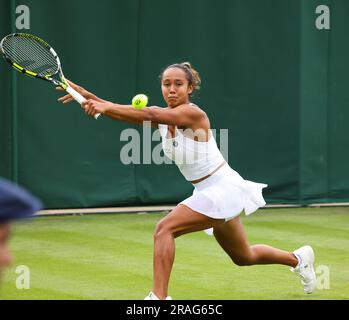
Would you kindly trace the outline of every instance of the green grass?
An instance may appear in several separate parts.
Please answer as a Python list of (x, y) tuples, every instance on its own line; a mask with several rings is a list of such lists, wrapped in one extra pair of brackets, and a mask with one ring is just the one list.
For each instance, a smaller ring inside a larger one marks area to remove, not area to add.
[[(119, 214), (43, 217), (15, 225), (11, 242), (11, 248), (16, 259), (11, 267), (6, 270), (0, 290), (0, 299), (106, 299), (110, 300), (143, 299), (152, 287), (152, 237), (155, 224), (165, 214)], [(291, 251), (305, 244), (313, 245), (316, 255), (316, 269), (322, 264), (330, 269), (330, 288), (319, 290), (310, 295), (304, 294), (299, 278), (289, 271), (289, 267), (278, 265), (268, 265), (241, 267), (234, 265), (213, 238), (202, 232), (185, 235), (176, 240), (176, 256), (170, 284), (170, 295), (175, 299), (222, 299), (226, 300), (241, 299), (349, 299), (349, 208), (306, 208), (302, 209), (263, 209), (248, 217), (242, 216), (246, 231), (251, 244), (264, 243), (286, 250)], [(16, 289), (16, 280), (19, 275), (15, 271), (17, 265), (27, 265), (30, 269), (30, 289)]]

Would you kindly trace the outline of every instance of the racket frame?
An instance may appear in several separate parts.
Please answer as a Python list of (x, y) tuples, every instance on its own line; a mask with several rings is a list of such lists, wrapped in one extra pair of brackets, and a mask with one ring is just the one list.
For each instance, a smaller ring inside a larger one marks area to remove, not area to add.
[[(82, 104), (86, 99), (79, 93), (70, 86), (68, 82), (65, 78), (62, 69), (60, 60), (58, 55), (54, 49), (46, 42), (40, 38), (36, 36), (31, 34), (21, 33), (14, 33), (6, 36), (1, 40), (0, 45), (0, 50), (5, 60), (11, 67), (17, 71), (22, 73), (27, 76), (36, 78), (50, 82), (55, 85), (60, 87), (71, 95), (78, 103)], [(44, 76), (34, 72), (27, 70), (11, 60), (6, 53), (3, 48), (3, 44), (9, 37), (17, 37), (30, 38), (38, 42), (48, 50), (53, 56), (56, 60), (58, 68), (56, 73), (49, 75)], [(58, 74), (61, 81), (53, 78), (53, 76)], [(98, 112), (94, 117), (97, 119), (102, 115)]]

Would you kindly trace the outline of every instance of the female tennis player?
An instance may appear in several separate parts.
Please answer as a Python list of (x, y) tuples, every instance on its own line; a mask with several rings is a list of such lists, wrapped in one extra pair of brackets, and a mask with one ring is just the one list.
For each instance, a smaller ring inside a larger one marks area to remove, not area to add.
[[(121, 105), (103, 100), (70, 81), (71, 86), (87, 99), (82, 105), (88, 115), (93, 117), (97, 112), (116, 120), (140, 124), (146, 121), (151, 121), (152, 125), (158, 128), (162, 137), (162, 145), (165, 155), (174, 161), (186, 180), (194, 186), (193, 194), (179, 204), (157, 224), (154, 235), (153, 278), (153, 287), (146, 300), (172, 299), (168, 296), (168, 286), (175, 255), (175, 238), (188, 233), (202, 230), (211, 231), (220, 245), (236, 265), (243, 266), (261, 264), (279, 264), (290, 266), (292, 271), (298, 273), (306, 293), (312, 293), (316, 286), (316, 276), (314, 270), (314, 252), (310, 246), (304, 246), (290, 253), (264, 244), (249, 245), (240, 217), (240, 213), (250, 214), (265, 205), (261, 190), (268, 185), (245, 180), (226, 163), (213, 137), (208, 116), (200, 107), (190, 102), (191, 96), (199, 88), (201, 80), (197, 71), (192, 68), (191, 63), (173, 63), (160, 74), (162, 94), (168, 107), (164, 108), (153, 106), (137, 110), (132, 105)], [(64, 104), (73, 100), (69, 94), (58, 99)]]

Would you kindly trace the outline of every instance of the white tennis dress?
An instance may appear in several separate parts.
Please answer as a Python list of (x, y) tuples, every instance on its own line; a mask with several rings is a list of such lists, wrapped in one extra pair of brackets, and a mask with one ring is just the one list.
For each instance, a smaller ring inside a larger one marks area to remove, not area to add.
[[(194, 188), (193, 194), (188, 198), (180, 202), (195, 211), (212, 218), (229, 220), (237, 216), (244, 210), (247, 216), (266, 204), (262, 194), (262, 189), (268, 185), (245, 180), (234, 170), (226, 163), (215, 172), (214, 171), (225, 161), (221, 153), (211, 132), (209, 141), (205, 142), (199, 142), (187, 137), (183, 131), (176, 129), (176, 137), (167, 139), (168, 125), (159, 124), (159, 129), (162, 140), (162, 147), (165, 155), (175, 163), (187, 181), (191, 181), (199, 179), (213, 173), (212, 175), (200, 182), (193, 184)], [(204, 231), (209, 234), (212, 234), (213, 228)]]

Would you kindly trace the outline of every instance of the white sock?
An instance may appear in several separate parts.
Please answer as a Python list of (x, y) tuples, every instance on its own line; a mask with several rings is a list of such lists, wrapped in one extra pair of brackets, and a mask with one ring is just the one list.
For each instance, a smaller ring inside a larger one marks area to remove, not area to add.
[(302, 260), (300, 256), (294, 253), (292, 254), (297, 258), (298, 262), (297, 266), (294, 268), (298, 268), (301, 264)]

